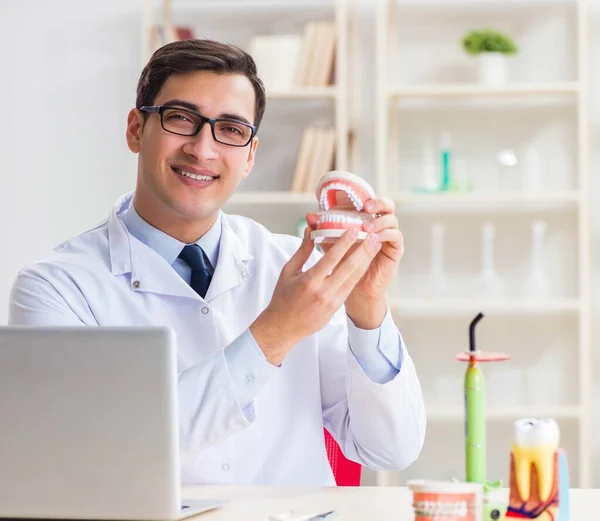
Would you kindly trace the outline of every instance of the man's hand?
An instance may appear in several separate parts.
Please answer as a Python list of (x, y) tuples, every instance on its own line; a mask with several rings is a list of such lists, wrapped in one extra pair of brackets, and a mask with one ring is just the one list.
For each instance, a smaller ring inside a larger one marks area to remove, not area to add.
[(283, 268), (273, 294), (271, 301), (267, 307), (250, 327), (251, 332), (269, 362), (279, 365), (295, 344), (304, 338), (321, 330), (344, 303), (362, 277), (381, 247), (376, 235), (351, 250), (356, 241), (357, 235), (356, 230), (349, 230), (333, 245), (327, 251), (319, 261), (304, 273), (302, 269), (313, 251), (314, 245), (310, 237), (310, 228), (307, 227), (300, 248)]
[[(398, 220), (394, 213), (395, 205), (392, 200), (384, 198), (370, 200), (365, 202), (365, 211), (379, 215), (375, 219), (363, 225), (364, 231), (376, 234), (381, 242), (382, 247), (348, 297), (346, 303), (346, 312), (357, 327), (364, 329), (374, 329), (379, 327), (384, 318), (388, 308), (386, 298), (387, 289), (394, 277), (403, 254), (403, 238), (399, 228)], [(306, 216), (310, 229), (315, 229), (318, 216), (311, 213)], [(322, 249), (326, 251), (333, 246), (323, 244)]]

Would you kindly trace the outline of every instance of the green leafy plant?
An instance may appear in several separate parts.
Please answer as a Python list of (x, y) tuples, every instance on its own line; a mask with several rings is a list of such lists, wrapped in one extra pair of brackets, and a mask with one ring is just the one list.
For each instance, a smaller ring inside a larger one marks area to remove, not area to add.
[(499, 52), (509, 56), (517, 53), (518, 49), (517, 45), (513, 42), (511, 38), (500, 32), (488, 29), (486, 30), (475, 30), (471, 31), (465, 35), (462, 41), (462, 46), (467, 53), (473, 55), (478, 55), (487, 52)]

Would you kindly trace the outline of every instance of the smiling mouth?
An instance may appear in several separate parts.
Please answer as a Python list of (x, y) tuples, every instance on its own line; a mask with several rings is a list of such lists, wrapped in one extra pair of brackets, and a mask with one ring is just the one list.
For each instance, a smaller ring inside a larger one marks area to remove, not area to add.
[(215, 180), (218, 176), (198, 175), (175, 167), (171, 167), (173, 171), (182, 176), (190, 178), (194, 180), (201, 181), (211, 181)]

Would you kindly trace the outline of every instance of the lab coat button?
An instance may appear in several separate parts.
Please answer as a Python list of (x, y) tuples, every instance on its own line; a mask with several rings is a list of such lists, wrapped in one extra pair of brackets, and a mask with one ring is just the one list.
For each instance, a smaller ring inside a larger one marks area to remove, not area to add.
[(254, 376), (252, 375), (247, 375), (245, 380), (246, 382), (246, 384), (250, 385), (254, 383)]
[(229, 469), (229, 465), (226, 463), (222, 465), (223, 472), (224, 471), (228, 471)]
[(209, 308), (205, 306), (201, 310), (202, 314), (207, 314), (209, 312)]
[(242, 271), (241, 275), (243, 276), (241, 277), (245, 279), (249, 277), (249, 273), (246, 271)]
[(141, 284), (139, 280), (135, 280), (133, 283), (133, 287), (134, 289), (138, 289), (139, 288)]

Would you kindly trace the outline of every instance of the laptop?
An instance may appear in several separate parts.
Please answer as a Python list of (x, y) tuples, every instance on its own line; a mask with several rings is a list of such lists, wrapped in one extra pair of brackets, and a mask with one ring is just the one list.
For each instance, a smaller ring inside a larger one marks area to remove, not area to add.
[(222, 506), (221, 500), (181, 501), (179, 456), (176, 350), (175, 335), (169, 328), (97, 327), (50, 327), (0, 326), (0, 518), (121, 519), (148, 521), (175, 521)]

